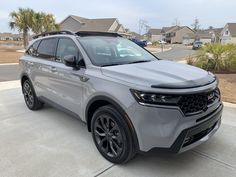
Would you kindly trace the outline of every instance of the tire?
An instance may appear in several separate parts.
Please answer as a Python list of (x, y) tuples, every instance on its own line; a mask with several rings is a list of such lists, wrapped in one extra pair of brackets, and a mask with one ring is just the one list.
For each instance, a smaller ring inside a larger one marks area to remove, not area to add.
[(104, 158), (113, 163), (118, 164), (124, 163), (129, 161), (129, 160), (135, 156), (135, 150), (132, 136), (129, 128), (128, 125), (123, 117), (113, 106), (109, 105), (101, 107), (94, 113), (94, 114), (92, 118), (91, 125), (92, 136), (95, 144), (98, 150)]
[(24, 96), (25, 102), (27, 106), (30, 110), (38, 110), (42, 108), (43, 104), (37, 97), (34, 90), (32, 83), (28, 79), (26, 80), (22, 83), (22, 91)]

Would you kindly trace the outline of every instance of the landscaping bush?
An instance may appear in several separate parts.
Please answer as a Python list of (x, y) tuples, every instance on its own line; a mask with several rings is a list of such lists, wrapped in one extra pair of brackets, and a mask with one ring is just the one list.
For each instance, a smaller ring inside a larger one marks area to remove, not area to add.
[(187, 62), (188, 64), (196, 66), (206, 70), (211, 71), (217, 73), (236, 73), (236, 45), (230, 44), (223, 45), (221, 44), (208, 44), (204, 46), (198, 51), (196, 58), (188, 58)]

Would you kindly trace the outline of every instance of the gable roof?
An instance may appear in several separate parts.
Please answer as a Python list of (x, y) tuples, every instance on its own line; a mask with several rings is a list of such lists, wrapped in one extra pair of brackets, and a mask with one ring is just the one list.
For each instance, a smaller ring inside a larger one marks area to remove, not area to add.
[(179, 26), (172, 26), (170, 27), (163, 27), (161, 31), (161, 33), (170, 33), (179, 28)]
[(160, 35), (162, 30), (161, 29), (157, 29), (151, 28), (150, 30), (149, 28), (148, 34), (155, 35)]
[(73, 15), (69, 15), (68, 17), (63, 20), (60, 24), (64, 23), (67, 19), (71, 18), (78, 22), (79, 23), (83, 25), (79, 28), (79, 31), (95, 31), (104, 32), (108, 32), (111, 27), (114, 23), (116, 21), (118, 22), (119, 26), (117, 27), (116, 28), (114, 32), (118, 31), (122, 25), (120, 24), (116, 18), (100, 18), (90, 19), (78, 16)]
[(83, 17), (72, 15), (68, 16), (71, 17), (76, 20), (82, 23), (84, 23), (88, 20), (90, 19), (88, 19)]
[(112, 25), (116, 20), (116, 18), (106, 18), (102, 19), (90, 19), (86, 20), (84, 25), (80, 28), (80, 31), (97, 31), (101, 32), (105, 31), (109, 31), (109, 30)]
[(236, 23), (227, 23), (228, 27), (228, 29), (232, 37), (236, 37)]

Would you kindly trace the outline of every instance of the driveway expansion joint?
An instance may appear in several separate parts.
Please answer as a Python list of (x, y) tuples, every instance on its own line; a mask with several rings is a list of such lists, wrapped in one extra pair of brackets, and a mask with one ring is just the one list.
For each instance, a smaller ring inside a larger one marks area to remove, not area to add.
[(196, 154), (211, 160), (219, 163), (233, 170), (236, 170), (236, 166), (235, 166), (223, 161), (216, 158), (212, 157), (209, 155), (205, 153), (195, 150), (191, 150), (192, 152)]
[(115, 164), (112, 164), (112, 165), (106, 168), (94, 176), (95, 177), (97, 177), (104, 173), (115, 166)]

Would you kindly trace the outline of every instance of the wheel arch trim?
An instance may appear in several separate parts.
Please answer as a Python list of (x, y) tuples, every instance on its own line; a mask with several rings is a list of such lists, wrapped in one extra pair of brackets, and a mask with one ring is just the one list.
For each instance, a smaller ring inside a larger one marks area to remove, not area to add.
[(138, 150), (139, 149), (139, 145), (137, 135), (134, 127), (133, 124), (130, 119), (128, 115), (125, 111), (117, 102), (110, 98), (109, 97), (100, 95), (101, 96), (96, 96), (91, 99), (90, 100), (87, 105), (86, 108), (85, 113), (85, 117), (87, 125), (87, 127), (89, 132), (91, 131), (90, 124), (88, 118), (89, 118), (88, 115), (89, 109), (92, 104), (97, 101), (105, 101), (109, 103), (115, 107), (119, 113), (123, 116), (125, 120), (128, 125), (131, 132), (135, 148), (136, 149)]

